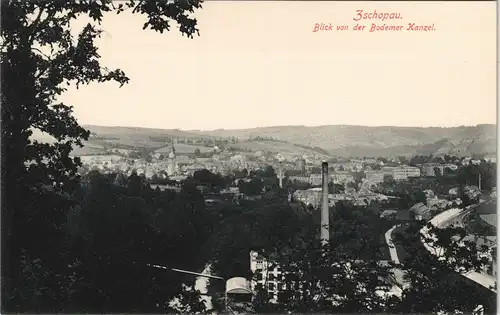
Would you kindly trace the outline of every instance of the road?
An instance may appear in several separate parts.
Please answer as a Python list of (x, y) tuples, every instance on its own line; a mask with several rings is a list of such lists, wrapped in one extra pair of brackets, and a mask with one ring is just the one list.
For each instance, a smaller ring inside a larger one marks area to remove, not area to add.
[(399, 264), (400, 262), (396, 248), (396, 247), (392, 239), (392, 234), (394, 230), (399, 226), (397, 225), (395, 225), (385, 233), (385, 237), (387, 245), (388, 245), (391, 259), (394, 263)]
[[(388, 246), (391, 259), (391, 261), (397, 264), (400, 264), (400, 258), (398, 255), (396, 247), (393, 240), (392, 235), (395, 229), (401, 225), (397, 224), (399, 225), (395, 225), (385, 233), (385, 239)], [(393, 286), (392, 290), (391, 290), (393, 294), (400, 296), (402, 295), (402, 288), (407, 288), (409, 284), (404, 280), (404, 273), (401, 269), (395, 268), (391, 271), (393, 271), (393, 276), (395, 281), (398, 285)]]

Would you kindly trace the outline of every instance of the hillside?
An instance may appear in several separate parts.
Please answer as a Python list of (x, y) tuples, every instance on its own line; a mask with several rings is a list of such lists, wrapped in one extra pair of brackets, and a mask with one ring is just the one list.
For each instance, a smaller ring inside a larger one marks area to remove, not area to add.
[(125, 139), (149, 141), (151, 137), (167, 137), (172, 138), (195, 139), (209, 138), (210, 136), (201, 135), (197, 133), (193, 133), (177, 129), (164, 129), (142, 128), (136, 127), (106, 126), (84, 125), (83, 127), (101, 137), (108, 138), (112, 138), (116, 137), (121, 139)]
[[(199, 135), (176, 129), (160, 129), (127, 127), (117, 127), (101, 126), (85, 125), (83, 127), (89, 130), (92, 134), (88, 141), (84, 142), (84, 148), (75, 147), (71, 155), (81, 156), (79, 155), (91, 155), (106, 154), (107, 151), (118, 149), (146, 148), (155, 149), (161, 153), (170, 152), (170, 147), (164, 149), (166, 143), (170, 143), (170, 139), (187, 139), (191, 140), (206, 139), (210, 138), (209, 136)], [(202, 146), (179, 144), (178, 149), (180, 153), (193, 153), (197, 147), (202, 153), (211, 150)], [(48, 135), (34, 129), (33, 139), (43, 142), (53, 143), (54, 139)]]
[(324, 151), (320, 148), (314, 148), (303, 145), (290, 143), (285, 141), (265, 140), (254, 140), (250, 141), (241, 141), (235, 144), (231, 144), (230, 147), (237, 150), (252, 151), (252, 152), (259, 151), (265, 151), (284, 154), (285, 155), (302, 155), (306, 154), (310, 155), (329, 156), (329, 153)]
[[(177, 154), (193, 154), (197, 148), (198, 149), (199, 149), (201, 153), (205, 153), (212, 152), (214, 148), (210, 147), (206, 147), (201, 145), (194, 145), (186, 144), (178, 143), (180, 144), (175, 144), (175, 150)], [(155, 152), (165, 154), (167, 154), (171, 152), (171, 147), (172, 146), (168, 145), (155, 150)]]
[[(195, 140), (214, 138), (228, 138), (232, 135), (222, 136), (208, 135), (174, 129), (159, 129), (124, 127), (90, 126), (83, 126), (92, 132), (93, 136), (86, 144), (84, 148), (76, 148), (72, 154), (77, 155), (102, 154), (105, 146), (108, 147), (117, 145), (124, 146), (154, 148), (157, 153), (166, 153), (170, 152), (170, 145), (165, 146), (167, 138)], [(242, 141), (228, 146), (238, 151), (267, 151), (286, 154), (310, 154), (327, 156), (328, 153), (318, 148), (313, 148), (303, 145), (290, 143), (283, 141), (275, 141), (263, 140), (261, 141)], [(197, 148), (203, 153), (212, 151), (212, 147), (206, 147), (202, 145), (180, 143), (176, 145), (176, 152), (180, 154), (192, 154)]]
[[(197, 148), (204, 152), (212, 149), (194, 144), (196, 140), (200, 140), (212, 138), (240, 138), (239, 142), (230, 145), (233, 149), (245, 151), (268, 151), (286, 154), (306, 154), (360, 157), (369, 156), (382, 156), (444, 154), (467, 156), (474, 154), (496, 154), (496, 125), (488, 125), (466, 126), (447, 128), (432, 127), (428, 128), (412, 127), (376, 127), (334, 125), (328, 126), (308, 127), (304, 126), (282, 126), (235, 130), (192, 131), (186, 131), (174, 129), (159, 129), (124, 127), (84, 126), (92, 132), (92, 136), (83, 148), (76, 148), (73, 154), (78, 155), (105, 153), (105, 148), (138, 148), (143, 147), (155, 149), (161, 152), (170, 150), (164, 146), (173, 138), (177, 139), (190, 140), (192, 144), (183, 144), (178, 146), (179, 152), (191, 153)], [(33, 138), (43, 141), (51, 141), (47, 135), (36, 133)], [(272, 138), (277, 140), (247, 140), (252, 137), (263, 137)]]
[(337, 125), (312, 127), (300, 126), (281, 126), (234, 130), (224, 130), (202, 131), (192, 130), (188, 132), (207, 136), (226, 137), (230, 136), (245, 139), (252, 137), (270, 137), (292, 143), (322, 148), (334, 155), (345, 156), (383, 156), (425, 154), (451, 154), (460, 155), (483, 154), (496, 154), (496, 125), (488, 124), (474, 126), (464, 126), (448, 128), (432, 127), (425, 128), (419, 127), (376, 127)]

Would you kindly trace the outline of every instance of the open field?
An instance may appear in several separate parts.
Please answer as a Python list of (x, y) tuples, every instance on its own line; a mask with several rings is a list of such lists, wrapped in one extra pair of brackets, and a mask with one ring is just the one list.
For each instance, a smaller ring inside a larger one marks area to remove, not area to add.
[(84, 146), (85, 147), (79, 148), (81, 147), (75, 147), (71, 153), (72, 156), (77, 156), (94, 155), (98, 155), (107, 154), (107, 153), (104, 149), (104, 147), (97, 144), (86, 142)]
[(321, 155), (322, 153), (313, 149), (291, 143), (280, 141), (275, 141), (265, 140), (259, 141), (256, 140), (252, 141), (245, 141), (230, 145), (230, 147), (237, 149), (243, 150), (260, 151), (266, 151), (278, 153), (288, 153), (301, 155), (308, 154)]
[(116, 146), (123, 146), (133, 148), (160, 148), (166, 144), (163, 142), (152, 141), (147, 139), (138, 139), (122, 138), (117, 139), (108, 139), (104, 140), (98, 139), (93, 139), (89, 140), (89, 143), (105, 146), (109, 148)]
[[(175, 144), (175, 150), (177, 154), (193, 154), (196, 149), (199, 149), (201, 153), (213, 152), (213, 148), (200, 145), (195, 145), (185, 144), (177, 143), (179, 144)], [(168, 154), (171, 150), (171, 146), (165, 146), (155, 150), (155, 152), (160, 153), (166, 153)]]

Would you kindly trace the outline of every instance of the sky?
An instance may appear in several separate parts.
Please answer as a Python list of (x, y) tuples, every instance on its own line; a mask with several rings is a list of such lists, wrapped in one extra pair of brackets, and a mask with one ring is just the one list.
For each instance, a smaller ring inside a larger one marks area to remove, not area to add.
[[(181, 36), (177, 29), (165, 34), (141, 29), (146, 17), (129, 13), (105, 15), (102, 26), (106, 32), (98, 43), (102, 66), (124, 69), (131, 82), (120, 89), (115, 83), (94, 84), (78, 89), (71, 89), (62, 96), (62, 101), (74, 106), (74, 113), (79, 122), (86, 125), (127, 126), (190, 130), (235, 129), (282, 125), (298, 125), (439, 126), (454, 126), (496, 122), (496, 17), (495, 2), (339, 2), (207, 1), (196, 14), (201, 35), (192, 39)], [(434, 26), (435, 30), (426, 32), (384, 32), (354, 31), (356, 10), (401, 13), (401, 20), (363, 20), (358, 23), (370, 27), (371, 23), (406, 26), (410, 23)], [(314, 23), (332, 23), (334, 30), (313, 32)], [(336, 25), (346, 25), (350, 30), (337, 32)]]

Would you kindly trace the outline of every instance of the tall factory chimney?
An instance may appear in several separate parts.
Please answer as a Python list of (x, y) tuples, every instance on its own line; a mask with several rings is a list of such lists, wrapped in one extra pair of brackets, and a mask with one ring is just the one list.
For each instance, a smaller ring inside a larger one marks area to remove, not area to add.
[(321, 239), (323, 243), (329, 243), (329, 212), (328, 189), (329, 180), (328, 173), (328, 163), (323, 161), (322, 166), (322, 189), (321, 212)]
[(283, 180), (284, 176), (282, 167), (280, 166), (279, 170), (278, 171), (279, 187), (282, 188), (283, 188)]

